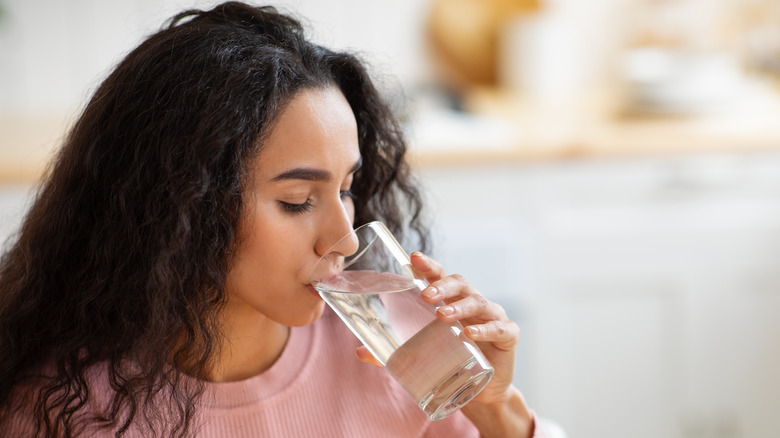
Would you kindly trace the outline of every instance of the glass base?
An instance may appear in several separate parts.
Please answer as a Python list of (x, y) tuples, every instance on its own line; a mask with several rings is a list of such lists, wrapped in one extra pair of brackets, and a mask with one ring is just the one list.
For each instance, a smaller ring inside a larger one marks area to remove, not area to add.
[(485, 368), (475, 357), (462, 364), (449, 375), (437, 383), (422, 399), (419, 403), (420, 408), (434, 421), (442, 420), (458, 410), (466, 404), (486, 386), (494, 374), (494, 368)]

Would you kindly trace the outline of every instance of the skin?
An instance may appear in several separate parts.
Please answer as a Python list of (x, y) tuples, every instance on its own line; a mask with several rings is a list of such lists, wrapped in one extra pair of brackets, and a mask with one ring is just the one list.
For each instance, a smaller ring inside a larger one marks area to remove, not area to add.
[[(342, 237), (351, 231), (354, 219), (354, 206), (349, 191), (353, 175), (360, 161), (356, 122), (351, 110), (341, 92), (334, 88), (303, 90), (293, 99), (279, 117), (262, 149), (254, 170), (254, 183), (246, 191), (246, 212), (239, 230), (241, 246), (227, 279), (228, 302), (225, 309), (224, 328), (227, 339), (222, 349), (223, 353), (212, 379), (216, 381), (241, 380), (258, 374), (270, 367), (281, 353), (287, 341), (290, 326), (301, 326), (312, 323), (322, 314), (325, 304), (309, 284), (309, 275), (318, 259)], [(353, 248), (345, 247), (344, 251), (354, 252)]]
[[(227, 281), (228, 300), (224, 316), (225, 342), (211, 381), (232, 381), (245, 379), (267, 370), (281, 354), (289, 336), (289, 327), (306, 325), (318, 320), (324, 309), (324, 303), (309, 284), (309, 275), (318, 259), (351, 230), (354, 224), (354, 206), (349, 190), (360, 160), (355, 118), (345, 98), (337, 88), (305, 89), (292, 100), (279, 117), (264, 146), (255, 167), (254, 182), (247, 188), (245, 217), (239, 229), (242, 244)], [(412, 266), (431, 283), (423, 292), (423, 298), (430, 303), (444, 301), (447, 305), (439, 309), (438, 317), (445, 321), (459, 320), (466, 328), (467, 336), (476, 341), (497, 372), (489, 385), (462, 410), (485, 437), (531, 437), (533, 432), (532, 418), (519, 391), (512, 386), (515, 351), (519, 338), (519, 327), (507, 318), (505, 311), (498, 305), (489, 301), (459, 275), (447, 275), (441, 265), (421, 253), (412, 253)], [(355, 251), (355, 241), (345, 240), (335, 249), (349, 255)], [(357, 351), (358, 357), (367, 362), (377, 362), (362, 346)]]

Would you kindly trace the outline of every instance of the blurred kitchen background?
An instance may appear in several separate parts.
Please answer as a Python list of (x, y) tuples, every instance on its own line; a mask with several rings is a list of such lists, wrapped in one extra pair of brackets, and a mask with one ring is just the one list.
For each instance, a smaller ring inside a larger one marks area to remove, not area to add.
[[(518, 354), (516, 382), (539, 415), (556, 421), (571, 438), (648, 437), (767, 438), (780, 436), (780, 194), (780, 2), (773, 0), (299, 0), (274, 3), (304, 18), (311, 35), (325, 45), (360, 52), (395, 106), (409, 134), (412, 162), (426, 188), (438, 259), (503, 305), (524, 331)], [(168, 17), (186, 7), (209, 7), (217, 2), (174, 0), (0, 0), (0, 239), (5, 242), (14, 233), (46, 163), (93, 89), (120, 58)]]

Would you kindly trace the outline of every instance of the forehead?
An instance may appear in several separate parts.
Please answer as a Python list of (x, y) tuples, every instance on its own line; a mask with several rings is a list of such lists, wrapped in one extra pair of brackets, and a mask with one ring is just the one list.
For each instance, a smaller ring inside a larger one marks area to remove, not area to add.
[(351, 167), (360, 157), (357, 135), (357, 124), (353, 113), (347, 101), (339, 89), (335, 87), (304, 89), (292, 99), (277, 119), (262, 148), (255, 166), (259, 182), (271, 180), (280, 173), (296, 167), (322, 168), (338, 173), (344, 165)]

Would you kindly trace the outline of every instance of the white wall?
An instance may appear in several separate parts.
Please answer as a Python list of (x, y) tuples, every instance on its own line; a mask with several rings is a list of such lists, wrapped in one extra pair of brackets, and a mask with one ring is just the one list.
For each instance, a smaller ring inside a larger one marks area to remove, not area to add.
[[(31, 113), (71, 111), (81, 105), (111, 67), (146, 35), (154, 31), (169, 17), (181, 10), (193, 7), (205, 9), (221, 2), (210, 0), (72, 0), (64, 1), (37, 0), (0, 0), (3, 13), (0, 23), (0, 113)], [(422, 25), (429, 2), (410, 0), (384, 0), (367, 2), (359, 0), (286, 0), (272, 3), (280, 8), (292, 12), (305, 20), (315, 40), (331, 47), (355, 50), (363, 53), (379, 75), (396, 76), (400, 82), (411, 82), (426, 74), (425, 59), (420, 41)]]
[[(116, 61), (173, 14), (188, 7), (211, 8), (220, 0), (0, 0), (0, 115), (9, 112), (63, 112), (77, 108)], [(581, 91), (614, 75), (616, 53), (649, 27), (669, 34), (694, 48), (725, 49), (724, 41), (734, 37), (736, 31), (750, 23), (749, 17), (769, 8), (770, 0), (681, 0), (673, 2), (652, 2), (641, 0), (543, 0), (541, 12), (518, 23), (519, 29), (508, 26), (503, 76), (507, 83), (540, 93)], [(433, 0), (280, 0), (269, 2), (305, 18), (316, 40), (328, 46), (361, 51), (372, 64), (376, 73), (406, 86), (430, 79), (431, 72), (423, 38), (426, 15)], [(755, 4), (765, 4), (764, 9), (755, 9)]]

